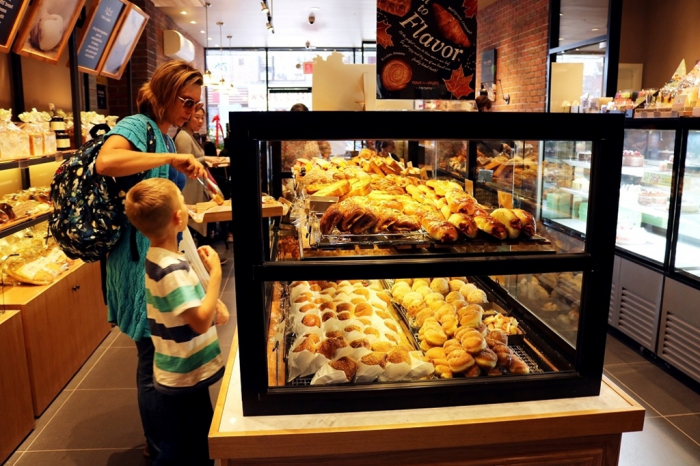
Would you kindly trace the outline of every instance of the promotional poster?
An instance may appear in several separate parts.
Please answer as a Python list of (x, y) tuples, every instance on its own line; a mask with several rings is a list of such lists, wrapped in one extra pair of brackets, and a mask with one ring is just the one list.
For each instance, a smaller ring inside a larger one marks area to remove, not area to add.
[(476, 17), (478, 0), (377, 0), (377, 99), (438, 99), (445, 100), (474, 99), (476, 60), (476, 42), (477, 24)]

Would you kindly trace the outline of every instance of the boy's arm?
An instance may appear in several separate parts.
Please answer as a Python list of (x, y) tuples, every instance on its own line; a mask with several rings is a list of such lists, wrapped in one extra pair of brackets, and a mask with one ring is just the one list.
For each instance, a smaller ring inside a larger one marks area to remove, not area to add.
[(216, 311), (220, 289), (222, 275), (219, 255), (210, 246), (203, 246), (198, 249), (198, 253), (210, 275), (210, 279), (206, 295), (199, 307), (187, 309), (181, 314), (184, 321), (196, 332), (200, 334), (205, 333), (212, 325)]

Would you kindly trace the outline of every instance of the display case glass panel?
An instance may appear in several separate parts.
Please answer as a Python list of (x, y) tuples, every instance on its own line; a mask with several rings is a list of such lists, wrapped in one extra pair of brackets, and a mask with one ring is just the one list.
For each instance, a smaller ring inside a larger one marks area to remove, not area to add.
[(674, 267), (677, 272), (682, 272), (691, 276), (695, 279), (700, 278), (700, 213), (698, 212), (700, 203), (700, 130), (689, 130), (687, 140), (687, 145), (680, 198), (680, 208)]
[(669, 206), (673, 177), (672, 173), (674, 146), (676, 138), (676, 130), (645, 129), (627, 128), (625, 132), (622, 171), (616, 241), (616, 246), (620, 249), (661, 265), (665, 262), (667, 235), (669, 220)]

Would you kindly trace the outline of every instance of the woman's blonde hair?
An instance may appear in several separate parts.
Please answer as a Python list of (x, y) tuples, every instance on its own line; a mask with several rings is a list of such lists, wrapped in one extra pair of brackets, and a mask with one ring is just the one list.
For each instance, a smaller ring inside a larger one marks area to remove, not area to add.
[(203, 85), (203, 78), (201, 72), (188, 63), (182, 60), (172, 60), (163, 64), (156, 69), (150, 81), (144, 84), (139, 91), (136, 102), (139, 113), (147, 114), (158, 123), (164, 120), (167, 109), (175, 103), (183, 89), (192, 85)]
[(162, 237), (175, 212), (180, 209), (179, 188), (171, 181), (164, 178), (151, 178), (138, 183), (128, 191), (125, 203), (125, 212), (132, 225), (148, 238), (158, 238)]

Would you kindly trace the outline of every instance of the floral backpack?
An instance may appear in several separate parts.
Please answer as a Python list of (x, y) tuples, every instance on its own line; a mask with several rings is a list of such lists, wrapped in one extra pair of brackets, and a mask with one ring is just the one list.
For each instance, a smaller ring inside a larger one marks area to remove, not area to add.
[[(64, 253), (72, 259), (81, 259), (86, 262), (95, 262), (104, 257), (117, 243), (126, 220), (124, 205), (127, 190), (144, 177), (145, 172), (127, 177), (115, 178), (101, 175), (96, 172), (95, 166), (98, 154), (108, 135), (100, 135), (80, 147), (75, 154), (61, 164), (54, 175), (50, 187), (50, 195), (54, 209), (49, 220), (49, 230)], [(153, 129), (149, 123), (147, 129), (148, 152), (155, 152), (155, 138)]]

